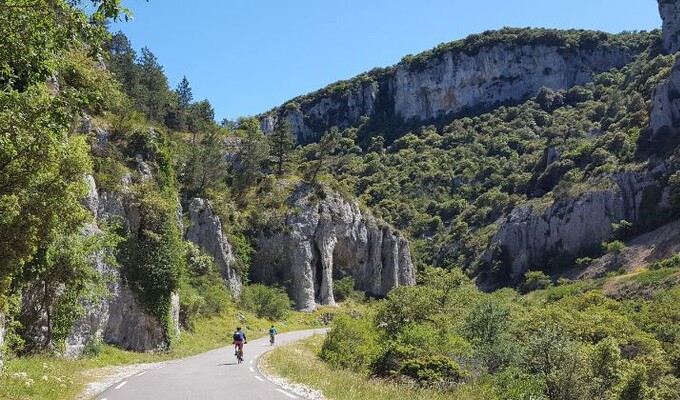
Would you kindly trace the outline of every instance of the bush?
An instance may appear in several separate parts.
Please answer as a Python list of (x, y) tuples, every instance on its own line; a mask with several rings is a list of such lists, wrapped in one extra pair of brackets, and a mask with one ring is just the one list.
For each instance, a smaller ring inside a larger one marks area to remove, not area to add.
[(553, 285), (549, 277), (544, 272), (540, 271), (529, 271), (525, 273), (524, 280), (519, 287), (519, 291), (522, 293), (526, 293), (537, 290), (545, 289)]
[(372, 318), (364, 318), (356, 319), (344, 314), (334, 316), (332, 329), (326, 336), (319, 356), (335, 368), (349, 368), (353, 370), (362, 370), (366, 371), (376, 358), (379, 352), (378, 339), (377, 332), (372, 323)]
[(333, 285), (333, 289), (334, 299), (337, 301), (344, 301), (349, 299), (357, 301), (362, 301), (366, 298), (363, 293), (354, 289), (355, 285), (355, 280), (351, 277), (345, 277), (345, 278), (334, 280)]
[(460, 382), (469, 375), (459, 364), (449, 357), (444, 355), (428, 355), (405, 360), (402, 364), (400, 371), (402, 375), (415, 379), (421, 386), (431, 386), (448, 387)]
[(185, 280), (180, 287), (180, 320), (187, 322), (195, 315), (211, 316), (218, 315), (232, 302), (231, 293), (224, 287), (222, 278), (210, 255), (205, 254), (202, 250), (192, 243), (186, 243), (186, 258), (187, 272), (185, 276)]
[(651, 264), (649, 268), (651, 270), (657, 270), (667, 268), (680, 268), (680, 252), (667, 259)]
[(494, 375), (494, 386), (500, 398), (505, 399), (543, 399), (547, 388), (544, 381), (533, 375), (527, 373), (518, 367), (511, 367), (498, 374)]
[(621, 241), (620, 240), (616, 240), (608, 243), (602, 243), (602, 250), (609, 254), (617, 255), (621, 253), (621, 251), (625, 248), (625, 244)]
[(82, 353), (82, 357), (89, 358), (96, 358), (100, 356), (103, 350), (103, 343), (101, 339), (97, 337), (92, 340), (85, 345)]
[(291, 301), (286, 293), (283, 289), (276, 287), (271, 287), (260, 284), (245, 286), (241, 295), (241, 305), (246, 309), (253, 312), (260, 318), (268, 318), (274, 320), (283, 319), (292, 309), (292, 305)]

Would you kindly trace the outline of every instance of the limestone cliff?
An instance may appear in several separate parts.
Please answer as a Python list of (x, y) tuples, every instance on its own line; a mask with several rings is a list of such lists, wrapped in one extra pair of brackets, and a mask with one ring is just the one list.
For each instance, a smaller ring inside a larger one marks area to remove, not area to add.
[[(96, 268), (107, 280), (107, 288), (110, 294), (99, 304), (85, 304), (86, 314), (75, 323), (72, 331), (66, 341), (66, 354), (71, 356), (79, 354), (85, 345), (96, 339), (127, 349), (139, 351), (151, 351), (166, 348), (170, 339), (166, 334), (159, 319), (145, 312), (126, 283), (118, 268), (107, 262), (103, 254), (96, 254), (92, 261)], [(135, 207), (129, 188), (132, 178), (128, 175), (123, 177), (121, 191), (115, 192), (99, 191), (93, 178), (88, 176), (89, 193), (83, 203), (93, 216), (96, 222), (120, 222), (127, 231), (134, 230), (139, 222), (139, 210)], [(172, 334), (179, 335), (179, 297), (173, 293), (171, 306), (172, 314)], [(91, 224), (86, 227), (84, 234), (96, 234), (100, 231), (96, 224)], [(145, 170), (144, 166), (140, 165), (138, 169)], [(143, 173), (140, 179), (145, 179)]]
[(255, 282), (274, 283), (285, 282), (297, 308), (303, 310), (313, 310), (317, 304), (330, 305), (335, 304), (333, 293), (333, 279), (350, 276), (355, 279), (357, 289), (376, 296), (384, 296), (394, 286), (415, 285), (415, 271), (411, 261), (408, 241), (387, 226), (383, 225), (370, 214), (360, 209), (357, 203), (345, 200), (338, 193), (301, 184), (288, 201), (292, 211), (285, 220), (285, 227), (279, 232), (271, 234), (262, 234), (259, 240), (259, 250), (255, 256), (251, 270), (251, 277)]
[(673, 68), (667, 81), (655, 89), (652, 95), (652, 105), (650, 115), (650, 127), (654, 133), (658, 133), (661, 129), (673, 129), (680, 128), (680, 59), (677, 59)]
[[(543, 268), (543, 257), (549, 254), (571, 256), (578, 256), (587, 251), (610, 239), (612, 234), (612, 223), (625, 220), (635, 224), (646, 216), (643, 204), (647, 207), (655, 206), (661, 199), (651, 198), (647, 189), (653, 187), (659, 188), (658, 182), (645, 173), (621, 173), (613, 177), (613, 187), (598, 189), (594, 188), (577, 197), (559, 200), (543, 211), (537, 211), (534, 206), (520, 206), (514, 209), (508, 217), (500, 223), (498, 231), (492, 240), (504, 250), (506, 261), (510, 263), (512, 275), (518, 277), (530, 268)], [(656, 173), (663, 173), (662, 165)]]
[(603, 33), (576, 31), (567, 31), (578, 38), (577, 45), (568, 45), (554, 32), (547, 31), (532, 43), (520, 40), (521, 31), (507, 29), (507, 40), (493, 40), (469, 49), (454, 46), (448, 51), (445, 46), (430, 53), (406, 59), (394, 67), (365, 74), (349, 81), (340, 82), (318, 92), (295, 99), (283, 106), (266, 113), (261, 119), (264, 132), (271, 132), (277, 121), (283, 117), (290, 122), (299, 142), (313, 141), (332, 126), (343, 128), (359, 124), (363, 116), (384, 119), (427, 121), (477, 108), (489, 108), (500, 103), (515, 102), (534, 96), (543, 85), (553, 89), (565, 89), (590, 81), (595, 74), (626, 65), (641, 51), (642, 47), (628, 47), (616, 41), (608, 42), (613, 36)]
[(239, 295), (241, 288), (241, 279), (234, 267), (235, 263), (235, 258), (231, 246), (223, 233), (221, 223), (219, 218), (215, 213), (209, 201), (199, 198), (194, 198), (189, 205), (189, 216), (191, 224), (188, 228), (186, 235), (187, 240), (191, 241), (201, 248), (213, 258), (221, 273), (226, 285), (234, 295)]
[(676, 0), (658, 0), (659, 6), (659, 10), (663, 23), (663, 29), (664, 47), (668, 53), (673, 53), (680, 50), (680, 3)]

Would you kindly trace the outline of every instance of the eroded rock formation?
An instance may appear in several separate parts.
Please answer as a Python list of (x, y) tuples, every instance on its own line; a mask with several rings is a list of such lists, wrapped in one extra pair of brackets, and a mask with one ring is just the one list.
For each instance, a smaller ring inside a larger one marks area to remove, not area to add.
[(663, 30), (664, 47), (668, 53), (673, 53), (680, 50), (680, 3), (676, 0), (658, 0), (659, 6), (659, 10), (663, 24), (662, 28)]
[(680, 128), (680, 59), (678, 59), (675, 64), (667, 81), (655, 89), (652, 96), (652, 106), (650, 114), (650, 127), (655, 134), (665, 128), (667, 129)]
[(546, 266), (540, 264), (545, 254), (560, 254), (570, 256), (577, 256), (612, 237), (612, 223), (617, 223), (623, 220), (633, 223), (639, 222), (644, 215), (643, 200), (647, 202), (661, 199), (644, 199), (646, 189), (659, 184), (644, 173), (623, 173), (614, 176), (613, 188), (592, 189), (576, 198), (559, 200), (543, 211), (538, 211), (532, 206), (519, 206), (500, 224), (499, 229), (492, 241), (503, 248), (511, 266), (513, 276), (519, 276), (531, 267), (541, 268)]
[(345, 200), (338, 193), (301, 184), (288, 201), (293, 211), (288, 216), (281, 232), (262, 235), (259, 241), (259, 250), (254, 258), (250, 274), (254, 281), (268, 283), (285, 283), (297, 308), (303, 310), (313, 310), (318, 304), (327, 305), (335, 304), (333, 293), (333, 279), (349, 276), (354, 278), (357, 289), (372, 295), (383, 296), (394, 286), (415, 284), (415, 271), (411, 261), (408, 241), (386, 225), (377, 220), (370, 214), (360, 209), (357, 203)]
[(215, 213), (209, 201), (199, 198), (194, 198), (189, 206), (189, 215), (191, 224), (188, 228), (186, 238), (201, 248), (214, 259), (227, 286), (234, 295), (239, 295), (242, 283), (240, 277), (234, 267), (235, 263), (235, 258), (231, 246), (228, 241), (222, 230), (222, 226), (219, 218)]
[[(107, 262), (105, 254), (99, 253), (93, 256), (94, 267), (106, 278), (109, 294), (101, 303), (85, 303), (86, 314), (75, 323), (71, 333), (66, 340), (66, 355), (73, 356), (80, 354), (85, 346), (92, 341), (100, 339), (107, 343), (116, 345), (123, 348), (139, 351), (152, 351), (166, 348), (169, 344), (170, 339), (157, 318), (147, 313), (135, 298), (131, 290), (125, 282), (118, 268)], [(135, 207), (129, 188), (132, 178), (128, 175), (123, 177), (121, 191), (115, 192), (98, 191), (94, 180), (91, 176), (87, 177), (89, 192), (83, 203), (93, 216), (96, 222), (121, 223), (127, 231), (135, 230), (139, 223), (139, 210)], [(172, 325), (170, 334), (179, 335), (179, 296), (172, 294), (171, 321)], [(83, 231), (83, 235), (93, 235), (101, 233), (95, 222), (87, 225)]]

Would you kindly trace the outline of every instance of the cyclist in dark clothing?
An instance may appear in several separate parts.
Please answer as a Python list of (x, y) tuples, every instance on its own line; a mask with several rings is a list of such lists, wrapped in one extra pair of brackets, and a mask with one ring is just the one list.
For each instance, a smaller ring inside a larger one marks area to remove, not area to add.
[(232, 344), (236, 345), (235, 346), (236, 356), (237, 354), (238, 356), (239, 350), (242, 355), (243, 353), (243, 345), (247, 342), (247, 338), (245, 334), (241, 329), (241, 327), (237, 327), (236, 330), (233, 335), (233, 340)]
[(272, 325), (269, 331), (270, 339), (270, 344), (273, 345), (275, 340), (275, 335), (278, 333), (274, 325)]

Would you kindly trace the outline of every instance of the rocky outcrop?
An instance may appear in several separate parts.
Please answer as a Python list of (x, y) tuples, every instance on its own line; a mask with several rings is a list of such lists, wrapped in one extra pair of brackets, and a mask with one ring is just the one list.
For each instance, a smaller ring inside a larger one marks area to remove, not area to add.
[(489, 108), (497, 104), (520, 101), (534, 96), (543, 85), (555, 90), (564, 89), (590, 81), (595, 74), (627, 65), (642, 49), (630, 49), (619, 45), (603, 46), (584, 43), (607, 41), (606, 34), (592, 33), (593, 39), (584, 34), (583, 44), (567, 50), (552, 37), (534, 44), (516, 44), (513, 39), (490, 43), (470, 52), (460, 50), (436, 51), (430, 56), (419, 56), (416, 60), (403, 62), (389, 69), (363, 75), (350, 81), (341, 82), (315, 93), (296, 99), (268, 113), (261, 118), (263, 130), (270, 133), (278, 120), (285, 118), (291, 125), (300, 143), (312, 141), (335, 125), (341, 129), (359, 124), (363, 117), (395, 118), (399, 120), (427, 121), (473, 109)]
[(226, 285), (233, 294), (237, 296), (240, 294), (242, 284), (240, 277), (235, 269), (235, 258), (231, 246), (223, 232), (221, 223), (219, 218), (214, 211), (209, 201), (199, 198), (194, 198), (189, 205), (189, 213), (190, 223), (186, 235), (186, 239), (192, 242), (202, 249), (213, 258), (220, 271)]
[(421, 71), (406, 67), (398, 68), (389, 85), (393, 94), (395, 114), (406, 120), (428, 120), (459, 112), (464, 109), (522, 100), (535, 95), (542, 86), (556, 90), (565, 89), (590, 81), (595, 73), (622, 66), (631, 61), (632, 55), (624, 52), (614, 53), (604, 50), (587, 51), (582, 53), (572, 54), (562, 52), (556, 47), (543, 45), (533, 46), (519, 46), (512, 44), (500, 44), (480, 50), (476, 55), (448, 52), (428, 62)]
[(321, 97), (313, 100), (308, 104), (299, 105), (294, 103), (285, 106), (273, 113), (262, 118), (262, 128), (265, 133), (273, 133), (274, 126), (280, 118), (285, 118), (291, 125), (292, 131), (297, 138), (298, 142), (308, 142), (317, 139), (320, 135), (331, 127), (336, 126), (342, 129), (357, 124), (362, 116), (370, 116), (374, 115), (379, 88), (378, 82), (371, 80), (343, 92)]
[[(88, 302), (84, 304), (86, 312), (84, 316), (77, 320), (67, 338), (65, 351), (67, 356), (78, 356), (85, 346), (95, 340), (100, 340), (126, 349), (140, 351), (152, 351), (166, 348), (169, 344), (170, 339), (163, 328), (161, 321), (145, 312), (134, 296), (117, 267), (108, 262), (105, 252), (99, 252), (93, 256), (92, 262), (98, 272), (105, 278), (109, 295), (101, 301), (94, 303)], [(95, 222), (122, 223), (126, 231), (135, 230), (139, 223), (139, 212), (134, 203), (130, 193), (131, 176), (125, 175), (122, 181), (122, 190), (118, 192), (98, 192), (94, 179), (89, 175), (87, 179), (89, 189), (87, 197), (83, 200), (83, 204), (94, 217)], [(179, 297), (173, 293), (171, 309), (172, 333), (179, 336)], [(90, 236), (102, 233), (96, 223), (85, 226), (82, 234)]]
[[(652, 106), (650, 114), (650, 127), (654, 134), (665, 129), (673, 129), (680, 128), (680, 59), (677, 59), (668, 79), (666, 82), (655, 88), (652, 97)], [(663, 37), (665, 50), (669, 53), (673, 53), (680, 50), (680, 2), (673, 0), (659, 0), (659, 10), (663, 23)]]
[(678, 59), (673, 68), (667, 81), (660, 86), (656, 87), (652, 95), (652, 107), (650, 113), (650, 127), (655, 134), (664, 129), (671, 129), (680, 128), (680, 59)]
[[(131, 290), (127, 285), (117, 282), (108, 305), (109, 309), (108, 318), (103, 335), (104, 342), (135, 351), (153, 351), (166, 349), (169, 345), (169, 338), (159, 320), (145, 312), (139, 305)], [(179, 303), (178, 296), (173, 294), (171, 315), (172, 319), (172, 334), (179, 335)]]
[(680, 3), (676, 0), (658, 0), (659, 6), (659, 10), (663, 24), (662, 28), (663, 32), (664, 47), (668, 53), (673, 53), (680, 50)]
[[(361, 210), (357, 203), (345, 200), (338, 193), (328, 190), (315, 189), (301, 183), (289, 200), (289, 205), (293, 210), (286, 218), (284, 227), (280, 232), (260, 235), (259, 250), (252, 261), (251, 276), (253, 281), (271, 284), (285, 283), (297, 308), (303, 310), (313, 310), (318, 304), (327, 305), (335, 304), (333, 293), (333, 279), (349, 276), (354, 278), (357, 289), (376, 296), (384, 296), (395, 286), (415, 284), (415, 271), (411, 261), (408, 241), (386, 225), (382, 225), (370, 214)], [(322, 200), (313, 200), (320, 195)]]
[(658, 184), (643, 173), (622, 173), (614, 176), (614, 187), (586, 192), (577, 198), (564, 199), (556, 202), (542, 212), (536, 212), (533, 206), (520, 206), (514, 209), (505, 221), (501, 222), (498, 231), (491, 241), (501, 246), (510, 264), (513, 276), (519, 276), (531, 267), (536, 268), (547, 267), (539, 264), (547, 254), (577, 256), (610, 239), (612, 232), (612, 223), (625, 220), (635, 224), (644, 217), (643, 200), (650, 203), (650, 199), (644, 199), (647, 188)]

